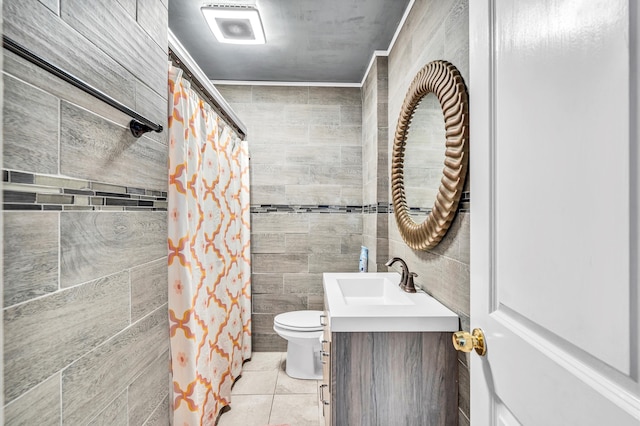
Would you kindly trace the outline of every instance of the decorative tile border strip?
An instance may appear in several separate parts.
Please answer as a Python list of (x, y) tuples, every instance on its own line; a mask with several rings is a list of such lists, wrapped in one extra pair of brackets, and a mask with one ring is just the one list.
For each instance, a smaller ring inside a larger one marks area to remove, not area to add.
[[(28, 173), (3, 169), (4, 195), (3, 210), (69, 211), (73, 210), (159, 211), (167, 211), (167, 192), (115, 185), (85, 180)], [(275, 213), (346, 213), (385, 214), (394, 212), (391, 203), (379, 203), (362, 206), (344, 205), (251, 205), (251, 212), (256, 214)], [(470, 192), (463, 192), (458, 207), (458, 212), (470, 212)], [(431, 208), (410, 208), (410, 212), (428, 214)]]
[(91, 211), (95, 210), (112, 211), (167, 211), (167, 192), (115, 185), (85, 180), (20, 172), (3, 169), (3, 210), (62, 211), (80, 210)]
[(392, 211), (392, 205), (388, 203), (380, 203), (376, 204), (371, 204), (363, 207), (363, 212), (372, 214), (381, 213), (386, 214)]
[(277, 213), (363, 213), (363, 206), (357, 206), (319, 205), (252, 205), (250, 210), (252, 214)]
[[(335, 205), (295, 205), (273, 204), (251, 205), (250, 212), (254, 214), (279, 213), (352, 213), (379, 214), (386, 214), (393, 213), (393, 205), (390, 203), (379, 203), (377, 204), (371, 204), (363, 206), (353, 206), (349, 205), (345, 206)], [(470, 204), (470, 192), (463, 192), (458, 207), (458, 212), (469, 212)], [(415, 207), (410, 209), (411, 213), (427, 215), (431, 210), (431, 208), (423, 208)]]
[(464, 191), (461, 195), (457, 210), (459, 212), (466, 212), (466, 213), (470, 212), (470, 191)]

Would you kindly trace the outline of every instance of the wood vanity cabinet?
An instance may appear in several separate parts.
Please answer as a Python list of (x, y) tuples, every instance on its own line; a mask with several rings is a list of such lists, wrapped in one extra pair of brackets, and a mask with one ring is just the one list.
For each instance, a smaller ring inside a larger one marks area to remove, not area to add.
[(320, 390), (321, 400), (326, 425), (341, 426), (399, 426), (456, 425), (458, 421), (458, 368), (457, 353), (451, 344), (451, 332), (331, 332), (329, 315), (325, 312), (323, 320), (324, 332), (321, 357), (323, 361), (323, 379)]

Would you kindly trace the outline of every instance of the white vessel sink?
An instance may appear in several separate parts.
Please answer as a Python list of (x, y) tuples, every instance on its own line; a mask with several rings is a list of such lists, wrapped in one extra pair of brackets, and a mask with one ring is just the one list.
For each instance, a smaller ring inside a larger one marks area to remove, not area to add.
[(329, 312), (332, 332), (389, 332), (416, 331), (449, 332), (458, 330), (458, 315), (421, 290), (416, 293), (405, 293), (398, 285), (401, 275), (395, 273), (323, 273), (323, 280), (326, 306)]

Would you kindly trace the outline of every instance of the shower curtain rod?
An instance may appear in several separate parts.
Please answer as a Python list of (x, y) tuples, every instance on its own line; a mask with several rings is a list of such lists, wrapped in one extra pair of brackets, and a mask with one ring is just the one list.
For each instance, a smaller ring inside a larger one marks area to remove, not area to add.
[(243, 139), (247, 136), (247, 129), (243, 122), (238, 117), (224, 98), (211, 82), (185, 48), (171, 31), (172, 30), (168, 30), (168, 37), (169, 55), (175, 62), (178, 67), (182, 68), (193, 81), (193, 82), (207, 98), (232, 127), (241, 135)]
[(106, 94), (66, 71), (51, 63), (17, 43), (5, 35), (3, 35), (3, 47), (34, 64), (89, 94), (101, 100), (107, 104), (126, 114), (133, 119), (128, 123), (132, 134), (137, 138), (150, 131), (154, 131), (158, 133), (163, 131), (162, 125), (153, 122)]

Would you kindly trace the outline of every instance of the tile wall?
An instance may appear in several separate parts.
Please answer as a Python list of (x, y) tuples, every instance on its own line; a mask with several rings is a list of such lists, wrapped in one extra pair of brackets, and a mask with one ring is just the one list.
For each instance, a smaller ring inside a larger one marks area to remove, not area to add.
[[(166, 242), (167, 134), (150, 133), (137, 140), (129, 134), (127, 116), (5, 50), (4, 55), (3, 169), (4, 333), (4, 395), (6, 424), (97, 424), (166, 425), (169, 417), (169, 349), (167, 312)], [(167, 0), (122, 0), (107, 2), (88, 2), (80, 0), (7, 0), (3, 1), (4, 34), (166, 128), (167, 22)]]
[[(388, 57), (389, 124), (392, 128), (389, 133), (388, 150), (390, 156), (396, 120), (407, 90), (417, 71), (432, 60), (443, 59), (453, 63), (460, 71), (467, 85), (469, 81), (468, 0), (417, 0), (414, 5)], [(403, 241), (398, 231), (393, 214), (389, 216), (389, 256), (399, 256), (406, 260), (411, 270), (417, 273), (416, 283), (460, 316), (462, 329), (469, 330), (469, 282), (470, 276), (469, 255), (470, 183), (467, 179), (463, 201), (459, 207), (458, 213), (442, 242), (432, 250), (425, 252), (412, 251)], [(460, 352), (459, 363), (459, 425), (469, 425), (469, 358)]]
[(362, 122), (361, 92), (359, 88), (217, 85), (219, 90), (248, 128), (251, 161), (252, 253), (253, 347), (255, 351), (281, 351), (286, 349), (286, 341), (273, 332), (273, 317), (282, 312), (306, 309), (323, 309), (322, 272), (357, 271), (363, 232), (363, 212), (374, 207), (363, 205), (362, 154), (361, 134)]
[(362, 129), (363, 169), (363, 197), (365, 205), (376, 205), (376, 210), (372, 209), (363, 216), (363, 244), (369, 248), (368, 272), (387, 271), (385, 264), (389, 259), (388, 252), (389, 189), (389, 165), (387, 153), (387, 145), (389, 129), (387, 116), (388, 104), (387, 56), (376, 56), (362, 87), (363, 124)]

